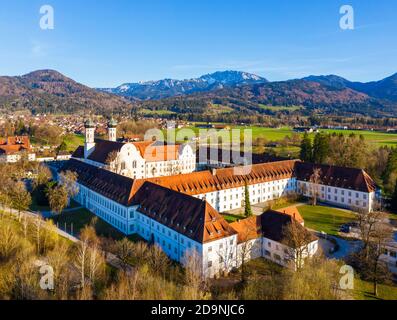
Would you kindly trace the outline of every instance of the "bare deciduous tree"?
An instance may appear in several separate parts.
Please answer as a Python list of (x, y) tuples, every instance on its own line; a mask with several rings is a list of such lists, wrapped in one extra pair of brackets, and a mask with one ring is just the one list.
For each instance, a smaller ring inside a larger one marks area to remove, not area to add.
[(363, 247), (361, 251), (352, 255), (351, 259), (355, 265), (359, 270), (364, 278), (371, 281), (373, 284), (373, 293), (376, 297), (378, 294), (378, 283), (390, 280), (390, 273), (385, 262), (380, 259), (387, 246), (391, 241), (393, 237), (393, 229), (388, 220), (388, 216), (386, 213), (377, 210), (369, 212), (365, 210), (357, 210), (357, 220), (359, 228), (359, 236), (363, 243)]
[(59, 185), (64, 187), (66, 191), (68, 196), (68, 200), (71, 198), (75, 197), (78, 193), (79, 192), (79, 188), (77, 184), (77, 173), (68, 170), (68, 171), (61, 172), (59, 176)]
[(186, 286), (184, 296), (188, 299), (196, 300), (205, 298), (205, 293), (206, 283), (203, 272), (203, 263), (202, 259), (195, 249), (190, 251), (185, 254), (183, 263), (185, 268), (185, 282)]
[(123, 270), (126, 271), (128, 265), (130, 260), (134, 255), (135, 248), (134, 243), (133, 243), (129, 240), (127, 238), (123, 238), (123, 239), (114, 243), (113, 250), (114, 254), (119, 258), (122, 263)]
[(312, 205), (315, 206), (317, 205), (317, 200), (320, 195), (321, 174), (321, 170), (320, 168), (316, 168), (312, 170), (314, 171), (310, 177), (310, 192), (312, 201)]
[(309, 256), (309, 244), (314, 241), (314, 236), (295, 219), (291, 218), (291, 222), (286, 225), (283, 230), (283, 242), (288, 248), (285, 252), (287, 259), (293, 263), (295, 270), (301, 270), (304, 264), (304, 260)]

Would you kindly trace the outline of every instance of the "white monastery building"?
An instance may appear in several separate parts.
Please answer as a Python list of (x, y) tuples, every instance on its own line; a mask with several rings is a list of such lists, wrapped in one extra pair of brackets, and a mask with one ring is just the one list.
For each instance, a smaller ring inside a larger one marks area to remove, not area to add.
[[(364, 170), (311, 164), (295, 160), (289, 160), (255, 164), (236, 174), (234, 168), (223, 168), (196, 172), (195, 152), (187, 145), (165, 145), (155, 142), (144, 142), (120, 143), (115, 141), (115, 123), (110, 121), (109, 141), (94, 139), (94, 124), (88, 120), (86, 124), (86, 142), (84, 147), (79, 147), (62, 169), (77, 172), (79, 192), (75, 199), (89, 210), (125, 234), (138, 234), (143, 238), (160, 246), (171, 259), (183, 263), (192, 252), (196, 252), (201, 261), (204, 275), (212, 277), (222, 271), (228, 271), (240, 265), (243, 259), (263, 257), (285, 266), (295, 266), (297, 249), (285, 241), (283, 231), (289, 225), (296, 222), (303, 232), (309, 232), (303, 227), (304, 222), (298, 211), (288, 212), (269, 211), (259, 216), (255, 216), (229, 224), (222, 216), (222, 212), (244, 207), (245, 190), (247, 186), (252, 204), (270, 201), (289, 195), (309, 195), (316, 193), (319, 200), (343, 207), (372, 210), (377, 200), (377, 189), (375, 183)], [(309, 257), (316, 253), (319, 241), (314, 237), (305, 247), (305, 257)], [(311, 182), (315, 169), (319, 176), (316, 183)], [(171, 169), (175, 164), (178, 168), (176, 172)]]
[(163, 176), (167, 176), (192, 172), (196, 170), (196, 156), (191, 146), (178, 144), (168, 145), (162, 142), (150, 141), (143, 141), (123, 143), (116, 141), (116, 130), (117, 124), (115, 120), (111, 119), (108, 124), (108, 140), (95, 139), (95, 125), (91, 120), (85, 121), (85, 144), (77, 149), (72, 156), (92, 165), (110, 170), (121, 175), (136, 179)]

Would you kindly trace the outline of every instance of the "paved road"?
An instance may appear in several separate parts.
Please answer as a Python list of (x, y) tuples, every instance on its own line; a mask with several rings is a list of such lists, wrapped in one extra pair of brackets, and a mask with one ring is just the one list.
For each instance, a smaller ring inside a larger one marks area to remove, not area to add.
[[(49, 218), (55, 216), (55, 214), (51, 211), (40, 211), (40, 214), (45, 218)], [(83, 209), (82, 205), (77, 207), (65, 209), (61, 212), (64, 213), (66, 213), (81, 210), (79, 209)]]
[[(345, 259), (351, 254), (358, 251), (363, 243), (358, 240), (346, 240), (342, 238), (330, 235), (326, 235), (327, 238), (326, 240), (318, 234), (319, 238), (319, 244), (327, 258), (336, 259)], [(330, 249), (334, 247), (334, 243), (328, 240), (328, 239), (332, 239), (338, 244), (339, 248), (336, 252), (330, 252)]]

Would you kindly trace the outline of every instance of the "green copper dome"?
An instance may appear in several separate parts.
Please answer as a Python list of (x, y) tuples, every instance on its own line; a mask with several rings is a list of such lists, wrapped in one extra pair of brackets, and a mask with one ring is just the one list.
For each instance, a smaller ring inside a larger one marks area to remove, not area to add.
[(108, 123), (108, 127), (111, 128), (116, 128), (118, 123), (117, 122), (113, 117), (112, 117)]
[(93, 122), (91, 118), (87, 119), (89, 120), (86, 120), (84, 124), (85, 128), (95, 128), (96, 126), (94, 122)]

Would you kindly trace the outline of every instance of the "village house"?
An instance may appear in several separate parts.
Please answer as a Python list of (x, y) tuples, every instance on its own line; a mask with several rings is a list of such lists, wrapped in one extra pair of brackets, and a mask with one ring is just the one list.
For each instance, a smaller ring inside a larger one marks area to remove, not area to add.
[(0, 138), (0, 162), (4, 162), (13, 163), (18, 162), (21, 158), (25, 156), (28, 161), (35, 161), (36, 157), (35, 153), (32, 150), (29, 138), (28, 136), (13, 136), (15, 137)]

